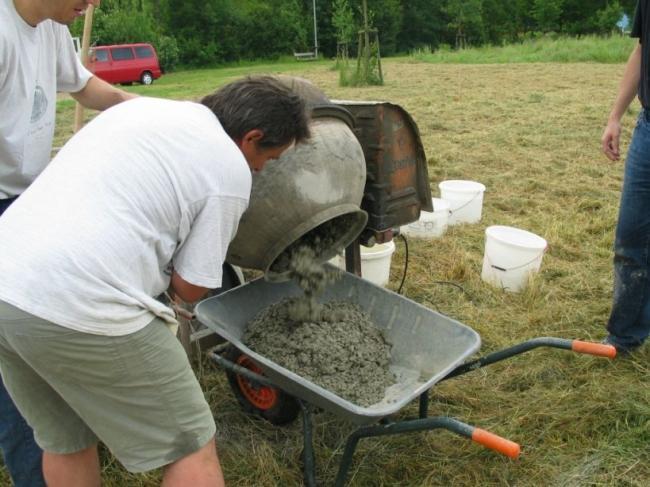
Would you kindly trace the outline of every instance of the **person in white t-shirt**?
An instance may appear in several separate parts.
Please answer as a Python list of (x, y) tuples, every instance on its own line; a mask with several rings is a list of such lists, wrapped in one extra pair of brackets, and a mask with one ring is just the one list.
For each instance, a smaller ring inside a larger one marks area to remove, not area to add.
[(69, 92), (73, 98), (86, 107), (101, 110), (136, 96), (116, 88), (93, 75), (82, 66), (77, 56), (66, 24), (82, 14), (88, 3), (99, 5), (99, 0), (56, 0), (42, 1), (20, 0), (0, 0), (0, 205), (4, 205), (24, 191), (49, 162), (54, 131), (57, 92)]
[(100, 114), (69, 140), (37, 179), (0, 219), (0, 239), (3, 243), (0, 270), (0, 368), (10, 394), (31, 425), (44, 452), (43, 467), (48, 486), (67, 485), (73, 477), (78, 485), (100, 485), (97, 442), (102, 441), (129, 471), (140, 472), (164, 466), (164, 484), (184, 486), (222, 485), (223, 478), (214, 443), (215, 421), (180, 343), (165, 325), (176, 323), (173, 311), (154, 298), (167, 290), (185, 302), (193, 302), (221, 284), (223, 260), (250, 197), (252, 175), (292, 145), (310, 136), (304, 100), (282, 82), (273, 77), (251, 77), (231, 83), (197, 103), (143, 97), (120, 104)]
[[(0, 0), (0, 216), (32, 182), (49, 162), (54, 131), (57, 91), (68, 92), (85, 107), (101, 110), (135, 96), (118, 89), (95, 77), (82, 66), (78, 59), (66, 24), (83, 14), (87, 4), (99, 5), (99, 0)], [(41, 470), (41, 452), (34, 440), (32, 431), (17, 410), (0, 380), (0, 445), (5, 463), (16, 487), (37, 487), (44, 486)]]

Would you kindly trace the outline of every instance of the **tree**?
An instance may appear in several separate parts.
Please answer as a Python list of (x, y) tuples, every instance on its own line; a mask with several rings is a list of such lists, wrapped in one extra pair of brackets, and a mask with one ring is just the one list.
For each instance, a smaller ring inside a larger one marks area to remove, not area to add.
[(482, 0), (449, 0), (445, 9), (450, 18), (449, 27), (455, 31), (455, 42), (456, 48), (464, 48), (470, 39), (470, 43), (474, 42), (479, 43), (483, 40)]
[(340, 61), (346, 62), (349, 56), (349, 46), (354, 39), (357, 31), (353, 12), (347, 0), (335, 0), (333, 4), (332, 25), (336, 28), (337, 44), (337, 66)]
[(614, 0), (608, 5), (597, 11), (593, 18), (594, 30), (599, 33), (604, 34), (609, 34), (617, 28), (616, 25), (621, 18), (624, 12), (623, 8), (617, 0)]
[(415, 48), (428, 47), (435, 49), (442, 43), (449, 43), (450, 39), (448, 33), (449, 18), (444, 8), (443, 2), (433, 2), (430, 0), (402, 0), (402, 14), (403, 18), (402, 25), (397, 38), (397, 47), (398, 51), (408, 51)]
[(169, 30), (179, 43), (181, 62), (191, 65), (210, 65), (223, 60), (227, 56), (222, 46), (228, 44), (228, 39), (223, 25), (228, 25), (231, 15), (230, 4), (229, 0), (169, 0), (169, 8), (174, 14), (170, 16)]
[(399, 0), (368, 0), (368, 7), (372, 21), (372, 25), (378, 29), (382, 54), (386, 55), (393, 54), (397, 51), (397, 40), (399, 32), (402, 27), (402, 12), (401, 5)]
[[(184, 65), (205, 66), (243, 59), (270, 58), (310, 48), (313, 17), (311, 0), (113, 0), (104, 2), (96, 12), (91, 42), (104, 44), (136, 41), (151, 42), (159, 52), (159, 56), (171, 60), (178, 56)], [(425, 46), (435, 48), (444, 43), (460, 47), (485, 43), (499, 44), (525, 38), (530, 32), (543, 31), (577, 36), (593, 33), (608, 34), (623, 12), (633, 19), (637, 0), (366, 0), (373, 26), (378, 29), (382, 54), (386, 55)], [(338, 41), (351, 42), (356, 48), (357, 26), (361, 24), (361, 0), (316, 0), (319, 51), (326, 56), (336, 56)], [(70, 27), (74, 35), (81, 35), (84, 22), (77, 22)]]
[(533, 16), (536, 21), (538, 30), (545, 32), (553, 31), (558, 32), (560, 31), (560, 21), (564, 0), (534, 0), (533, 11)]
[(307, 38), (307, 34), (311, 29), (311, 15), (305, 15), (298, 0), (260, 0), (256, 1), (241, 2), (238, 7), (241, 24), (236, 41), (239, 45), (240, 57), (244, 59), (255, 59), (276, 57), (280, 55), (289, 54), (310, 44)]
[(482, 14), (484, 29), (485, 41), (497, 45), (506, 41), (511, 42), (516, 40), (519, 32), (521, 32), (523, 23), (517, 11), (518, 2), (515, 0), (483, 0), (482, 9)]
[(358, 29), (354, 18), (354, 14), (349, 4), (348, 0), (334, 0), (333, 4), (332, 23), (336, 30), (337, 42), (349, 44), (353, 40)]

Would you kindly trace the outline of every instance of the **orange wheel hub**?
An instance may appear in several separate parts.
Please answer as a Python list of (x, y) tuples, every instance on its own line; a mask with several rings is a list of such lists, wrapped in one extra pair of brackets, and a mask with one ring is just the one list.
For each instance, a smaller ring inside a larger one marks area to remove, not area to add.
[[(266, 410), (271, 409), (277, 403), (278, 397), (278, 393), (275, 388), (251, 383), (248, 379), (240, 375), (236, 375), (237, 382), (242, 393), (247, 400), (255, 407), (261, 410)], [(261, 370), (251, 359), (242, 354), (237, 360), (237, 364), (248, 369), (253, 372), (258, 374), (263, 375)]]

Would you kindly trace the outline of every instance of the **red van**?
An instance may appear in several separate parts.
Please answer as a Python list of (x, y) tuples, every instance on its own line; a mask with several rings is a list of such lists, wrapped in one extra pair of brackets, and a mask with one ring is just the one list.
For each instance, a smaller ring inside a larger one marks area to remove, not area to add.
[(156, 52), (152, 45), (143, 43), (128, 44), (105, 46), (94, 46), (89, 53), (89, 69), (98, 77), (110, 83), (122, 83), (139, 82), (148, 86), (161, 76), (161, 72)]

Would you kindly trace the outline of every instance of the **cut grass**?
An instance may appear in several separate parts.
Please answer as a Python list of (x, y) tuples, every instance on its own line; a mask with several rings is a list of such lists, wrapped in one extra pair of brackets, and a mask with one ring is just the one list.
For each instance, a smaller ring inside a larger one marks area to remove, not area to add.
[[(481, 224), (451, 227), (442, 238), (430, 241), (410, 240), (410, 260), (404, 295), (477, 329), (482, 339), (482, 355), (540, 335), (597, 340), (603, 337), (611, 299), (612, 245), (622, 174), (622, 163), (609, 163), (599, 151), (599, 139), (623, 69), (622, 64), (576, 64), (462, 65), (418, 63), (411, 59), (384, 59), (385, 87), (340, 88), (337, 73), (324, 63), (299, 64), (300, 71), (285, 70), (309, 78), (335, 99), (388, 100), (406, 108), (418, 123), (428, 159), (430, 183), (435, 196), (439, 181), (455, 178), (477, 180), (487, 185)], [(646, 486), (650, 473), (650, 346), (628, 359), (612, 361), (550, 349), (540, 349), (439, 384), (431, 390), (430, 414), (452, 416), (522, 444), (522, 458), (513, 462), (444, 430), (361, 440), (350, 474), (351, 485), (389, 485)], [(217, 443), (227, 483), (236, 486), (280, 486), (301, 484), (302, 437), (299, 422), (282, 429), (243, 415), (222, 374), (205, 361), (197, 371), (218, 425)], [(501, 223), (530, 230), (546, 238), (550, 245), (539, 273), (522, 294), (508, 294), (484, 284), (480, 279), (485, 227)], [(325, 412), (315, 416), (314, 432), (319, 480), (326, 486), (334, 480), (350, 426)], [(229, 79), (250, 71), (221, 71), (217, 70), (177, 73), (162, 78), (151, 87), (128, 89), (158, 96), (196, 98)], [(128, 475), (109, 454), (102, 454), (105, 486), (157, 485), (161, 479), (159, 470), (146, 475)], [(406, 255), (399, 239), (393, 260), (390, 288), (398, 288)], [(65, 101), (59, 102), (59, 143), (68, 137), (72, 105)], [(632, 110), (624, 119), (623, 143), (626, 147), (635, 118)], [(402, 410), (401, 417), (416, 415), (416, 403)], [(255, 66), (251, 72), (271, 72), (273, 67)], [(453, 281), (465, 290), (440, 283), (436, 281)]]

